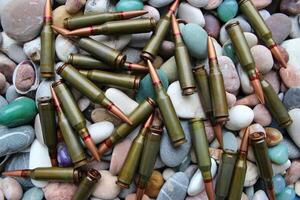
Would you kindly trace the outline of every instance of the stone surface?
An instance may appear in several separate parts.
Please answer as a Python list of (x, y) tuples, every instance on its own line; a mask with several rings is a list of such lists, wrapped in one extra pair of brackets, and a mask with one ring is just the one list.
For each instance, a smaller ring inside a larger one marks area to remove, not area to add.
[(186, 193), (188, 187), (189, 181), (186, 175), (182, 172), (178, 172), (176, 173), (166, 181), (161, 190), (157, 198), (157, 200), (173, 199), (180, 200), (184, 200)]
[(223, 135), (223, 149), (226, 150), (230, 150), (232, 152), (237, 152), (238, 146), (237, 147), (237, 142), (236, 138), (234, 134), (230, 132), (224, 132)]
[(206, 26), (205, 25), (205, 20), (203, 15), (200, 9), (197, 8), (187, 3), (183, 3), (185, 2), (181, 3), (178, 9), (178, 16), (179, 18), (184, 20), (188, 23), (194, 23), (199, 25), (202, 27)]
[(289, 159), (291, 159), (300, 158), (300, 148), (296, 146), (294, 142), (288, 138), (286, 137), (285, 137), (282, 142), (282, 143), (286, 145), (288, 149)]
[(102, 199), (112, 199), (116, 198), (120, 191), (120, 189), (116, 183), (117, 179), (117, 177), (112, 175), (109, 171), (103, 170), (100, 171), (101, 175), (101, 179), (98, 182), (95, 187), (95, 189), (92, 194), (95, 197)]
[(272, 55), (270, 50), (266, 47), (262, 45), (256, 45), (251, 48), (251, 52), (253, 56), (255, 63), (257, 67), (262, 74), (265, 74), (269, 72), (272, 68), (274, 63)]
[(285, 93), (284, 97), (283, 102), (286, 108), (289, 110), (296, 108), (300, 108), (300, 87), (295, 87), (288, 89), (289, 90)]
[(85, 7), (84, 14), (88, 14), (97, 13), (113, 11), (114, 10), (114, 6), (112, 4), (109, 0), (87, 0)]
[(76, 13), (85, 5), (86, 1), (87, 0), (67, 0), (65, 5), (66, 7), (67, 12), (72, 13), (70, 14)]
[(283, 137), (281, 133), (278, 129), (270, 127), (266, 127), (265, 129), (266, 133), (266, 141), (268, 146), (274, 146), (278, 144), (283, 140)]
[(300, 43), (300, 38), (295, 38), (297, 39), (289, 39), (284, 41), (281, 45), (286, 51), (287, 52), (289, 57), (288, 64), (292, 66), (296, 67), (296, 69), (300, 70), (300, 65), (299, 61), (300, 59), (298, 55), (298, 53), (300, 49), (299, 45)]
[(80, 11), (75, 14), (71, 14), (67, 11), (66, 6), (67, 5), (62, 5), (58, 7), (53, 10), (53, 24), (56, 26), (63, 27), (63, 23), (64, 19), (75, 16), (79, 16), (83, 14), (84, 13)]
[(278, 175), (280, 174), (273, 176), (272, 180), (274, 188), (275, 195), (276, 194), (277, 194), (283, 191), (286, 185), (285, 180), (282, 175)]
[(252, 95), (249, 95), (237, 100), (235, 104), (236, 105), (243, 105), (252, 107), (257, 105), (258, 103), (259, 105), (259, 101), (256, 95), (254, 94), (250, 94)]
[(36, 79), (35, 74), (35, 70), (33, 66), (29, 64), (25, 63), (18, 65), (18, 66), (15, 73), (15, 81), (14, 79), (16, 89), (21, 90), (19, 91), (25, 92), (29, 90), (35, 82)]
[(226, 22), (235, 17), (238, 11), (238, 5), (236, 1), (234, 0), (226, 0), (221, 3), (217, 9), (218, 15), (218, 17), (221, 21)]
[(41, 54), (41, 39), (42, 38), (38, 37), (37, 38), (28, 42), (24, 43), (23, 48), (23, 50), (27, 57), (33, 61), (35, 61), (35, 62), (40, 60)]
[(2, 73), (5, 77), (7, 81), (11, 82), (12, 80), (13, 72), (16, 66), (16, 64), (6, 56), (4, 54), (0, 53), (0, 73)]
[(300, 147), (299, 127), (300, 119), (300, 109), (296, 108), (289, 111), (289, 114), (293, 122), (288, 128), (287, 126), (287, 130), (294, 143), (299, 147)]
[(128, 139), (126, 139), (119, 143), (114, 147), (111, 159), (110, 168), (109, 170), (112, 175), (117, 175), (120, 171), (124, 163), (131, 145), (132, 141)]
[(78, 49), (72, 41), (61, 35), (58, 35), (58, 36), (55, 41), (55, 48), (56, 54), (59, 59), (64, 62), (67, 62), (68, 58), (70, 54), (74, 54), (78, 53)]
[(299, 159), (295, 159), (297, 160), (292, 161), (290, 168), (288, 169), (286, 174), (285, 177), (285, 178), (287, 185), (294, 184), (300, 177), (300, 161)]
[(219, 21), (214, 15), (206, 14), (205, 16), (204, 14), (205, 24), (204, 29), (207, 33), (207, 34), (216, 39), (218, 39), (220, 31), (221, 26)]
[(294, 200), (296, 196), (295, 192), (293, 188), (288, 186), (288, 187), (285, 188), (282, 192), (277, 195), (276, 194), (276, 199), (279, 200)]
[(91, 125), (87, 127), (92, 138), (95, 144), (99, 144), (111, 135), (114, 129), (114, 125), (110, 122), (106, 121), (101, 121), (103, 122), (98, 122)]
[(252, 199), (253, 200), (268, 200), (268, 197), (266, 193), (262, 190), (257, 190), (259, 191), (256, 191)]
[(298, 69), (294, 66), (290, 65), (289, 64), (287, 69), (285, 69), (281, 68), (279, 72), (281, 78), (285, 86), (286, 87), (290, 88), (291, 87), (299, 87), (300, 85), (300, 73), (299, 69)]
[(5, 12), (1, 14), (1, 23), (4, 30), (8, 36), (16, 40), (21, 42), (25, 42), (31, 40), (37, 36), (40, 32), (42, 26), (43, 20), (43, 10), (45, 4), (45, 0), (16, 0), (14, 1), (10, 1), (5, 7)]
[(170, 139), (167, 133), (166, 129), (164, 129), (164, 130), (161, 141), (160, 148), (160, 156), (162, 160), (166, 165), (170, 167), (174, 167), (180, 164), (184, 159), (190, 150), (191, 148), (191, 139), (188, 124), (187, 122), (181, 122), (181, 124), (183, 128), (187, 142), (184, 144), (176, 148), (174, 148)]
[(44, 196), (44, 194), (42, 190), (42, 189), (34, 187), (30, 189), (25, 192), (22, 198), (22, 200), (42, 200)]
[(238, 64), (237, 69), (240, 79), (241, 83), (241, 88), (243, 92), (247, 95), (254, 93), (254, 90), (252, 86), (248, 76), (244, 69), (242, 68), (240, 64)]
[(58, 183), (54, 182), (46, 185), (43, 189), (44, 194), (46, 199), (49, 200), (57, 200), (59, 199), (64, 200), (71, 199), (75, 193), (78, 187), (73, 184), (69, 183)]
[(271, 5), (272, 0), (252, 0), (250, 1), (254, 4), (257, 9), (261, 9), (267, 7), (270, 3)]
[(244, 186), (245, 187), (253, 186), (255, 184), (259, 177), (259, 170), (256, 165), (251, 162), (247, 161), (247, 167), (245, 179)]
[(234, 93), (238, 91), (240, 86), (240, 80), (234, 64), (230, 58), (226, 56), (220, 56), (222, 57), (218, 57), (219, 66), (222, 73), (224, 79), (224, 83), (225, 89), (227, 92)]
[[(229, 120), (225, 125), (225, 127), (231, 130), (239, 130), (246, 127), (250, 125), (254, 118), (254, 114), (251, 108), (241, 105), (240, 105), (232, 107), (229, 111)], [(242, 115), (240, 114), (243, 113)]]
[[(198, 169), (195, 173), (191, 179), (188, 187), (187, 194), (190, 196), (195, 196), (197, 195), (205, 189), (205, 187), (202, 174), (200, 170)], [(215, 160), (211, 158), (211, 171), (212, 177), (214, 177), (217, 171), (217, 166)]]
[[(125, 200), (136, 200), (136, 194), (134, 193), (132, 194), (130, 194), (126, 196)], [(141, 200), (150, 200), (150, 198), (146, 195), (144, 194)]]
[(142, 10), (144, 5), (142, 4), (144, 3), (138, 0), (120, 0), (117, 4), (116, 6), (116, 10), (119, 11), (123, 11), (138, 10)]
[(23, 191), (21, 186), (20, 185), (14, 178), (10, 177), (7, 177), (0, 179), (0, 188), (2, 191), (6, 199), (10, 199), (14, 200), (21, 199), (23, 194)]
[(264, 79), (269, 82), (277, 94), (279, 93), (280, 89), (280, 81), (279, 76), (277, 72), (273, 70), (270, 71), (266, 74), (264, 75)]
[(98, 122), (107, 121), (113, 123), (115, 125), (117, 125), (121, 123), (121, 120), (116, 117), (110, 113), (110, 112), (106, 110), (108, 109), (102, 108), (97, 108), (93, 110), (91, 114), (91, 117), (94, 123)]
[(276, 13), (276, 14), (271, 15), (266, 21), (267, 26), (269, 27), (272, 33), (272, 36), (275, 42), (279, 44), (281, 44), (288, 36), (290, 32), (291, 28), (291, 21), (289, 17), (284, 14), (280, 13)]
[(272, 162), (273, 162), (280, 165), (285, 163), (288, 159), (288, 150), (286, 146), (287, 145), (281, 144), (279, 144), (273, 147), (269, 147), (268, 150), (268, 154)]
[(272, 121), (272, 117), (270, 113), (266, 107), (262, 104), (260, 104), (256, 105), (253, 109), (254, 115), (254, 121), (257, 123), (261, 124), (262, 126), (266, 126), (270, 125)]
[(291, 162), (289, 159), (287, 162), (281, 165), (279, 165), (272, 163), (272, 168), (275, 176), (277, 174), (283, 173), (291, 166)]
[(293, 15), (296, 15), (300, 13), (300, 6), (297, 1), (291, 0), (283, 0), (280, 5), (280, 10), (281, 12)]
[[(168, 88), (167, 92), (170, 97), (178, 117), (188, 119), (197, 117), (202, 118), (206, 117), (205, 116), (199, 97), (197, 93), (187, 96), (183, 96), (179, 81), (176, 81), (171, 84)], [(184, 105), (186, 106), (181, 106)]]
[(155, 170), (154, 170), (148, 182), (146, 189), (145, 194), (151, 198), (156, 198), (158, 195), (162, 186), (163, 186), (164, 182), (163, 176), (162, 175), (159, 171)]

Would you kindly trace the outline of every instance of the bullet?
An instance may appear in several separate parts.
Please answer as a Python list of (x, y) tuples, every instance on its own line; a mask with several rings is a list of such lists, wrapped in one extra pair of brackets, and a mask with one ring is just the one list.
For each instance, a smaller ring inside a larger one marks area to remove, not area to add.
[(209, 77), (209, 82), (211, 98), (212, 109), (213, 111), (213, 116), (216, 120), (217, 121), (226, 121), (229, 115), (228, 112), (228, 107), (225, 90), (224, 82), (222, 73), (219, 67), (214, 45), (213, 44), (211, 37), (208, 36), (208, 48), (209, 66), (210, 70)]
[(61, 81), (57, 81), (52, 84), (54, 91), (58, 98), (60, 103), (61, 103), (63, 111), (71, 125), (80, 136), (96, 160), (99, 160), (99, 156), (97, 150), (97, 149), (90, 135), (86, 126), (86, 121), (77, 104), (73, 96), (70, 91), (66, 85), (66, 84)]
[(203, 109), (207, 116), (212, 116), (211, 93), (210, 95), (210, 93), (208, 75), (204, 67), (204, 65), (200, 65), (200, 66), (195, 67), (193, 71), (194, 72), (194, 76), (197, 84), (198, 94), (200, 98)]
[(133, 11), (118, 12), (104, 13), (96, 14), (86, 15), (75, 17), (68, 18), (64, 20), (64, 27), (71, 30), (84, 27), (95, 25), (100, 25), (110, 21), (121, 20), (128, 19), (144, 15), (144, 14), (148, 13), (147, 11), (143, 10), (135, 10)]
[(87, 158), (83, 148), (77, 136), (74, 132), (71, 126), (62, 109), (59, 101), (55, 93), (53, 88), (51, 86), (51, 91), (53, 100), (58, 118), (58, 123), (62, 136), (67, 147), (68, 151), (73, 163), (75, 168), (78, 168), (86, 164), (87, 164)]
[(264, 98), (263, 92), (261, 87), (260, 82), (255, 69), (255, 63), (249, 47), (238, 21), (236, 22), (230, 23), (225, 27), (230, 37), (237, 56), (241, 65), (241, 66), (246, 72), (250, 80), (256, 95), (261, 103), (264, 104), (265, 101)]
[(156, 25), (156, 20), (153, 18), (141, 18), (139, 19), (135, 19), (116, 21), (107, 22), (101, 25), (90, 26), (73, 30), (72, 31), (66, 30), (67, 32), (67, 36), (79, 36), (84, 37), (82, 36), (101, 35), (99, 34), (106, 35), (116, 35), (129, 34), (146, 33), (151, 31), (155, 29)]
[(259, 76), (262, 87), (264, 93), (266, 104), (266, 105), (268, 109), (279, 125), (279, 126), (287, 128), (285, 127), (287, 127), (293, 122), (287, 110), (280, 99), (272, 86), (268, 81), (264, 79), (262, 75), (260, 74)]
[(193, 144), (193, 148), (195, 152), (197, 163), (200, 170), (202, 174), (207, 196), (209, 200), (214, 200), (215, 198), (212, 180), (211, 167), (211, 161), (209, 152), (209, 148), (207, 138), (203, 121), (199, 118), (195, 118), (190, 120), (189, 121), (189, 126)]
[(48, 181), (53, 181), (72, 182), (77, 183), (81, 180), (83, 176), (82, 172), (74, 168), (70, 167), (63, 168), (59, 167), (38, 167), (40, 168), (31, 169), (19, 170), (3, 172), (2, 175), (5, 176), (19, 177), (30, 178), (37, 180)]
[[(211, 123), (214, 131), (214, 133), (220, 146), (220, 149), (224, 148), (223, 147), (223, 137), (222, 130), (223, 122), (221, 121), (217, 122), (219, 121), (216, 121), (216, 119), (212, 117), (211, 119)], [(226, 118), (222, 119), (221, 117), (221, 120), (226, 120)]]
[(153, 112), (156, 105), (156, 103), (150, 98), (148, 98), (141, 103), (139, 105), (129, 116), (130, 121), (132, 121), (132, 123), (130, 126), (128, 123), (124, 123), (115, 128), (115, 129), (111, 136), (107, 139), (100, 145), (98, 150), (100, 157), (114, 145), (121, 140), (131, 133), (138, 125), (146, 120)]
[(79, 69), (85, 69), (89, 70), (91, 69), (108, 70), (114, 70), (117, 68), (114, 66), (110, 66), (105, 63), (94, 58), (90, 56), (78, 54), (70, 54), (66, 63), (70, 64)]
[(79, 70), (80, 73), (92, 81), (98, 83), (102, 85), (115, 86), (123, 88), (125, 88), (137, 90), (139, 87), (141, 79), (140, 77), (136, 75), (132, 75), (121, 73), (117, 73), (104, 71), (98, 70)]
[(182, 95), (186, 96), (189, 95), (193, 94), (195, 91), (196, 87), (192, 71), (192, 66), (188, 50), (185, 45), (181, 36), (179, 26), (175, 17), (173, 13), (172, 16), (172, 28), (175, 41), (175, 56), (178, 73), (179, 80), (182, 91)]
[(242, 139), (238, 157), (237, 156), (237, 160), (235, 164), (234, 171), (232, 177), (230, 188), (229, 192), (228, 199), (233, 200), (240, 200), (242, 195), (245, 178), (246, 174), (247, 166), (247, 158), (248, 146), (249, 132), (249, 128), (247, 128), (244, 132), (243, 138)]
[(101, 175), (98, 171), (94, 169), (90, 169), (87, 173), (87, 174), (81, 181), (76, 192), (72, 198), (72, 200), (88, 200), (90, 195), (91, 195), (95, 186), (101, 177)]
[(225, 200), (227, 197), (229, 192), (230, 186), (231, 181), (234, 170), (234, 168), (236, 161), (237, 157), (237, 153), (232, 151), (224, 150), (222, 155), (222, 159), (218, 173), (215, 190), (216, 198), (216, 200)]
[(78, 72), (72, 65), (68, 64), (63, 65), (57, 69), (57, 73), (64, 79), (80, 92), (87, 97), (93, 102), (101, 105), (108, 110), (114, 114), (125, 122), (130, 124), (132, 123), (124, 113), (117, 107), (105, 96), (104, 92), (93, 83), (87, 78)]
[(249, 136), (253, 150), (256, 160), (256, 162), (260, 172), (260, 176), (264, 181), (267, 187), (267, 192), (269, 199), (274, 200), (276, 199), (273, 187), (272, 176), (273, 178), (273, 172), (270, 159), (268, 155), (268, 149), (267, 144), (265, 138), (265, 134), (261, 132), (257, 132), (250, 134), (250, 136)]
[(119, 173), (118, 178), (117, 184), (122, 188), (129, 188), (130, 183), (131, 184), (139, 164), (146, 135), (149, 133), (152, 123), (153, 119), (153, 115), (151, 114), (149, 118), (147, 120), (143, 125), (139, 132), (139, 133), (134, 140), (127, 155), (126, 159)]
[(45, 5), (44, 12), (44, 24), (41, 33), (41, 51), (40, 68), (41, 76), (44, 78), (49, 78), (54, 77), (55, 54), (54, 37), (54, 33), (51, 27), (52, 23), (52, 9), (51, 0), (47, 0)]
[(42, 132), (45, 145), (48, 147), (49, 156), (50, 156), (52, 166), (57, 166), (57, 145), (58, 141), (57, 140), (56, 123), (54, 106), (51, 97), (47, 96), (48, 97), (42, 97), (38, 98), (38, 107), (39, 113)]
[(138, 174), (137, 187), (136, 198), (137, 200), (141, 200), (144, 194), (144, 192), (150, 177), (151, 177), (156, 160), (160, 147), (161, 135), (163, 131), (163, 122), (161, 116), (161, 115), (158, 109), (156, 109), (154, 113), (154, 116), (151, 128), (150, 127), (150, 132), (151, 133), (147, 134), (145, 142), (143, 148)]
[(279, 62), (280, 66), (285, 68), (287, 67), (287, 63), (285, 62), (284, 58), (279, 49), (277, 44), (275, 42), (272, 37), (272, 33), (261, 16), (258, 11), (250, 0), (239, 0), (239, 7), (241, 11), (245, 16), (257, 34), (259, 39), (261, 39), (265, 44), (271, 51), (275, 59)]
[(124, 62), (120, 68), (119, 68), (115, 66), (114, 65), (110, 66), (107, 64), (90, 56), (78, 54), (70, 54), (68, 58), (68, 59), (67, 63), (72, 65), (77, 68), (82, 69), (89, 69), (110, 70), (116, 70), (121, 69), (125, 70), (134, 71), (148, 72), (148, 68), (145, 66), (144, 66), (137, 64), (128, 62)]
[(150, 39), (145, 46), (142, 52), (141, 57), (141, 58), (145, 60), (150, 59), (148, 60), (153, 61), (154, 60), (163, 41), (166, 35), (169, 30), (169, 28), (171, 21), (171, 15), (175, 13), (180, 2), (180, 0), (175, 0), (174, 2), (169, 9), (166, 15), (160, 19), (153, 34)]
[(151, 77), (154, 88), (156, 95), (156, 101), (160, 110), (166, 129), (174, 147), (177, 147), (185, 143), (186, 141), (183, 129), (181, 125), (178, 117), (176, 113), (173, 105), (168, 94), (166, 92), (161, 82), (157, 73), (150, 60), (147, 60), (150, 76)]

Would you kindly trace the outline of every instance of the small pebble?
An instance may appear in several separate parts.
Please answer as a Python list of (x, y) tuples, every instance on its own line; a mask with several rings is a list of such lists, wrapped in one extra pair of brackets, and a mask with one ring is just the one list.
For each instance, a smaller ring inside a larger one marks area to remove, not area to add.
[(42, 189), (34, 187), (30, 189), (25, 192), (22, 198), (22, 200), (42, 200), (44, 196), (44, 194), (42, 190)]
[(272, 68), (274, 63), (272, 55), (270, 50), (266, 47), (262, 45), (256, 45), (251, 48), (251, 52), (252, 54), (257, 67), (262, 74), (265, 74), (269, 72)]
[(137, 0), (121, 0), (117, 3), (116, 7), (116, 11), (123, 11), (138, 10), (142, 10), (144, 5), (143, 4), (141, 1)]
[(266, 193), (262, 190), (257, 190), (259, 191), (256, 191), (252, 199), (253, 200), (268, 200), (268, 197)]
[(53, 182), (48, 184), (43, 188), (43, 190), (46, 200), (57, 200), (59, 199), (64, 200), (71, 199), (75, 193), (78, 187), (73, 184), (69, 183), (59, 183)]
[(273, 176), (272, 180), (273, 182), (275, 194), (278, 194), (282, 192), (286, 186), (285, 180), (282, 175), (278, 174), (278, 175)]
[(205, 19), (200, 9), (197, 8), (187, 3), (183, 3), (185, 2), (181, 3), (178, 9), (178, 16), (179, 18), (184, 20), (188, 23), (194, 23), (199, 25), (202, 27), (204, 27), (206, 22), (205, 23)]
[(282, 144), (279, 144), (273, 147), (269, 147), (268, 149), (268, 153), (271, 160), (273, 162), (280, 165), (285, 163), (288, 159), (288, 150), (286, 145)]
[(21, 186), (14, 178), (10, 177), (0, 178), (0, 188), (2, 191), (6, 199), (10, 199), (14, 200), (21, 199), (23, 194), (23, 191)]
[(300, 177), (300, 161), (298, 158), (297, 160), (293, 160), (290, 167), (287, 171), (286, 176), (285, 174), (285, 178), (287, 185), (292, 184), (294, 184)]
[(282, 142), (282, 143), (286, 145), (288, 149), (289, 159), (293, 159), (300, 158), (300, 150), (295, 144), (293, 141), (286, 137), (285, 137)]
[(226, 22), (235, 17), (238, 11), (238, 5), (236, 1), (234, 0), (226, 0), (221, 3), (217, 9), (219, 19), (224, 22)]
[(294, 200), (296, 196), (296, 194), (293, 188), (292, 188), (288, 186), (288, 187), (285, 188), (282, 192), (277, 195), (276, 196), (276, 200)]
[(271, 147), (269, 146), (274, 146), (278, 144), (283, 140), (283, 137), (281, 133), (278, 129), (270, 127), (266, 127), (265, 129), (266, 135), (266, 141), (268, 146)]
[(291, 166), (291, 162), (289, 159), (287, 162), (281, 165), (279, 165), (272, 163), (272, 168), (275, 176), (277, 174), (283, 173)]
[(254, 121), (257, 123), (261, 124), (262, 126), (266, 126), (270, 125), (272, 121), (272, 117), (270, 113), (266, 107), (262, 104), (260, 104), (256, 105), (253, 109), (254, 115)]
[(204, 14), (205, 24), (204, 28), (208, 35), (215, 38), (216, 39), (218, 39), (220, 31), (221, 26), (219, 21), (214, 15), (206, 14), (205, 16)]
[(261, 9), (267, 7), (270, 3), (271, 5), (272, 0), (251, 0), (251, 1), (257, 9)]
[(162, 186), (163, 186), (164, 182), (163, 176), (162, 175), (159, 171), (155, 170), (154, 170), (148, 182), (146, 189), (145, 194), (151, 198), (156, 198), (158, 195)]
[(16, 89), (17, 89), (23, 92), (28, 91), (35, 82), (36, 77), (35, 76), (35, 69), (30, 64), (24, 63), (25, 64), (20, 64), (17, 68), (15, 78), (15, 85)]
[(253, 186), (257, 181), (259, 177), (259, 170), (257, 166), (251, 162), (247, 161), (247, 167), (245, 179), (244, 186), (245, 187)]
[(286, 108), (289, 110), (296, 108), (300, 108), (300, 87), (292, 87), (294, 88), (289, 88), (287, 92), (285, 93), (284, 97), (283, 102)]
[[(232, 107), (229, 111), (229, 121), (226, 122), (225, 127), (229, 129), (230, 130), (235, 130), (233, 131), (239, 130), (246, 127), (250, 125), (254, 118), (254, 113), (251, 108), (248, 107), (243, 105), (239, 105)], [(240, 114), (243, 113), (243, 115)]]
[(293, 123), (289, 126), (287, 128), (288, 133), (292, 139), (295, 144), (300, 148), (300, 141), (299, 132), (300, 116), (300, 109), (296, 108), (289, 111), (289, 114), (290, 116), (293, 121)]

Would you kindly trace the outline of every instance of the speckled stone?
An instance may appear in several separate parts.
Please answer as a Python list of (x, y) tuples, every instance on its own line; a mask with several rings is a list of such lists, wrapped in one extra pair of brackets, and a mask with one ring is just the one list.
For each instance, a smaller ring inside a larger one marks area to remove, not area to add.
[(288, 149), (288, 151), (289, 159), (293, 159), (300, 158), (300, 148), (299, 148), (295, 145), (293, 141), (286, 137), (284, 137), (282, 143), (286, 145)]
[(283, 101), (284, 104), (287, 109), (290, 110), (296, 108), (300, 108), (300, 87), (295, 87), (288, 89), (288, 90), (285, 94)]
[(214, 15), (206, 14), (208, 15), (204, 15), (205, 23), (204, 29), (207, 33), (210, 36), (216, 38), (214, 39), (218, 39), (220, 31), (221, 26), (219, 21)]
[(283, 139), (283, 137), (280, 131), (277, 129), (271, 127), (267, 127), (265, 128), (266, 134), (266, 141), (269, 147), (270, 146), (274, 146), (280, 143)]
[(218, 57), (219, 66), (222, 73), (224, 79), (224, 83), (225, 89), (227, 92), (234, 93), (238, 91), (240, 87), (240, 80), (234, 64), (230, 58), (226, 56), (220, 56), (222, 57)]
[(253, 109), (254, 115), (254, 121), (257, 123), (261, 124), (262, 126), (266, 126), (270, 125), (272, 121), (272, 117), (270, 113), (266, 107), (262, 104), (260, 104), (256, 105)]

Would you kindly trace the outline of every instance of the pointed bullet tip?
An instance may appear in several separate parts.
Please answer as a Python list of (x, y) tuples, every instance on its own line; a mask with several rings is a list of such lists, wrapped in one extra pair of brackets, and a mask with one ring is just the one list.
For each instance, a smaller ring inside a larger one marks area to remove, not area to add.
[(255, 93), (257, 97), (261, 104), (265, 104), (264, 94), (262, 88), (262, 87), (260, 83), (259, 79), (253, 79), (255, 80), (251, 80), (251, 83), (253, 87)]
[(98, 161), (100, 161), (100, 157), (98, 153), (98, 150), (91, 138), (90, 137), (84, 140), (86, 146), (91, 153), (94, 158)]
[(133, 124), (133, 123), (122, 110), (112, 103), (111, 104), (108, 108), (108, 110), (118, 117), (125, 122), (131, 125)]
[(205, 188), (207, 196), (209, 200), (215, 200), (215, 196), (214, 191), (212, 180), (207, 181), (203, 182), (205, 183)]
[(66, 29), (53, 25), (50, 26), (58, 33), (64, 36), (67, 36), (68, 37), (70, 32), (71, 31), (69, 31)]
[(105, 143), (104, 141), (103, 143), (101, 143), (98, 149), (98, 153), (99, 157), (101, 157), (107, 152), (109, 148)]
[(287, 68), (287, 63), (284, 58), (278, 46), (279, 45), (274, 45), (274, 46), (270, 48), (272, 54), (277, 61), (280, 66), (280, 67), (285, 68)]
[(213, 125), (213, 128), (217, 139), (220, 145), (221, 150), (223, 147), (223, 140), (222, 129), (222, 125), (219, 123), (217, 123)]

